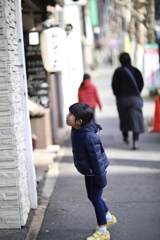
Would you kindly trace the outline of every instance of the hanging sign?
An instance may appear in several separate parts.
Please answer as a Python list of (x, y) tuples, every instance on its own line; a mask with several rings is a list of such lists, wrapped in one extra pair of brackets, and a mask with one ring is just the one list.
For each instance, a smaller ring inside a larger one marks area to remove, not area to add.
[(62, 29), (58, 27), (53, 27), (43, 31), (40, 35), (40, 44), (42, 59), (43, 64), (46, 71), (51, 72), (55, 72), (63, 70), (65, 55), (66, 48), (65, 50), (66, 40), (66, 32)]

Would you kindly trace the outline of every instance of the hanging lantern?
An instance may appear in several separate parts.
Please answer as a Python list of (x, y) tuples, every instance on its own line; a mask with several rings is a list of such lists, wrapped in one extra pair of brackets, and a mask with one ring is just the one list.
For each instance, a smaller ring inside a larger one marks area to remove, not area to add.
[(66, 32), (62, 29), (58, 27), (53, 27), (42, 31), (42, 33), (40, 35), (40, 44), (42, 59), (43, 64), (46, 71), (51, 72), (55, 72), (63, 70), (65, 55), (66, 48), (65, 50), (66, 36)]

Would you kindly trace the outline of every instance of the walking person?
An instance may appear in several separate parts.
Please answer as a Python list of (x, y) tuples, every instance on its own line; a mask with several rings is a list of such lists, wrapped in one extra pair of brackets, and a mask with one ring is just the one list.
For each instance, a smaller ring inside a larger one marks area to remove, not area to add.
[(86, 103), (90, 105), (94, 112), (94, 121), (95, 119), (95, 110), (97, 106), (98, 106), (101, 111), (102, 107), (102, 103), (101, 103), (97, 88), (96, 87), (92, 82), (91, 80), (91, 76), (89, 74), (85, 73), (83, 76), (83, 80), (78, 90), (78, 101), (81, 102)]
[(69, 107), (69, 113), (67, 116), (66, 121), (67, 125), (72, 127), (71, 134), (71, 139), (74, 164), (77, 170), (84, 176), (85, 180), (85, 184), (88, 198), (92, 203), (94, 207), (98, 225), (95, 232), (92, 236), (88, 237), (87, 240), (110, 240), (110, 234), (107, 228), (113, 225), (117, 222), (115, 216), (111, 215), (108, 208), (106, 204), (102, 198), (103, 189), (107, 184), (107, 168), (109, 164), (109, 161), (106, 155), (99, 136), (97, 132), (102, 129), (101, 126), (92, 121), (94, 113), (92, 108), (88, 104), (84, 103), (75, 103)]
[(131, 59), (129, 54), (125, 52), (124, 52), (120, 54), (119, 59), (122, 67), (118, 67), (115, 71), (112, 78), (112, 85), (113, 93), (116, 97), (117, 108), (118, 110), (120, 122), (120, 130), (122, 131), (123, 139), (126, 144), (129, 144), (129, 136), (128, 132), (132, 130), (133, 136), (132, 134), (133, 144), (133, 149), (135, 150), (139, 148), (139, 134), (144, 132), (144, 123), (142, 109), (143, 105), (143, 101), (141, 96), (141, 92), (143, 88), (144, 84), (143, 78), (141, 72), (136, 68), (131, 65)]

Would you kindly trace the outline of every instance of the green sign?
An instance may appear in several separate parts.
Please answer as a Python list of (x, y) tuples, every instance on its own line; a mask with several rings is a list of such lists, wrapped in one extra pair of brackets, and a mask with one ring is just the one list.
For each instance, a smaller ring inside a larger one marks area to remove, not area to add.
[(98, 26), (99, 25), (98, 10), (97, 4), (97, 0), (89, 0), (89, 5), (91, 17), (91, 20), (92, 26)]

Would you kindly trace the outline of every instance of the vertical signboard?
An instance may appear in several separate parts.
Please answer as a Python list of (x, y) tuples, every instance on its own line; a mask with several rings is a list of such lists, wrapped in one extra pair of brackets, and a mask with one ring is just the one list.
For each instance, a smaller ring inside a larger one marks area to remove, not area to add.
[(159, 52), (158, 45), (156, 44), (145, 44), (144, 49), (144, 76), (146, 83), (146, 85), (147, 89), (151, 91), (156, 89), (159, 88), (160, 88), (160, 80), (159, 63)]

